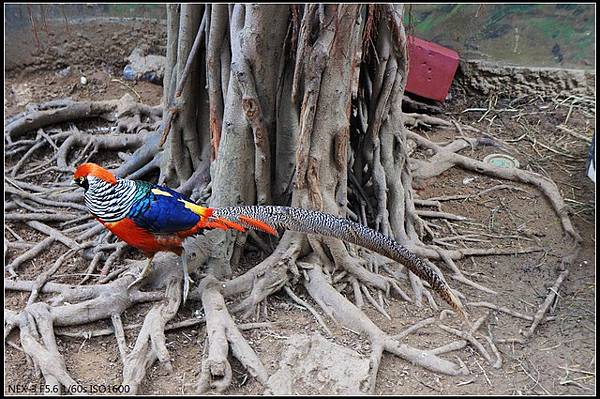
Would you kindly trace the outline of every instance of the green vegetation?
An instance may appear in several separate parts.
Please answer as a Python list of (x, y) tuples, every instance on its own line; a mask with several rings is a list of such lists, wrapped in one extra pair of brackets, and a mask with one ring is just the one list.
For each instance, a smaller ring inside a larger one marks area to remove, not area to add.
[[(595, 54), (595, 10), (593, 4), (460, 4), (430, 5), (412, 4), (412, 16), (405, 15), (405, 24), (411, 24), (415, 35), (427, 40), (433, 40), (453, 48), (467, 58), (484, 58), (521, 64), (589, 68), (594, 66)], [(563, 56), (560, 64), (551, 49), (559, 45)]]

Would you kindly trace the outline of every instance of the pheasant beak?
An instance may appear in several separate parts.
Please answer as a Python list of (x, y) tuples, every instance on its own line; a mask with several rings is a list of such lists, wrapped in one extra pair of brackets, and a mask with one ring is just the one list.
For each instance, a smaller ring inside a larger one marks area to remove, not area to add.
[(76, 186), (74, 187), (78, 186), (78, 184), (76, 180), (74, 178), (71, 182), (70, 186)]

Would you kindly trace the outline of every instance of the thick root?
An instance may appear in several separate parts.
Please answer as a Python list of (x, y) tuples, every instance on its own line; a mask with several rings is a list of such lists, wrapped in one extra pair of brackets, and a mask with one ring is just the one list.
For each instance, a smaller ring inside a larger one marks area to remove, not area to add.
[(259, 358), (241, 334), (233, 319), (227, 310), (223, 296), (219, 291), (221, 285), (214, 277), (209, 276), (204, 278), (200, 286), (202, 301), (205, 312), (207, 335), (207, 356), (202, 362), (200, 378), (197, 389), (198, 393), (203, 393), (212, 388), (221, 393), (230, 385), (232, 377), (232, 370), (227, 358), (230, 343), (233, 354), (261, 384), (265, 385), (268, 379), (268, 373)]
[(379, 329), (367, 316), (333, 288), (326, 279), (318, 264), (314, 264), (308, 271), (309, 280), (304, 282), (305, 287), (313, 299), (320, 305), (324, 312), (334, 320), (345, 326), (368, 336), (373, 349), (371, 357), (371, 377), (369, 383), (369, 392), (374, 392), (380, 360), (383, 351), (388, 351), (412, 363), (432, 371), (450, 375), (458, 375), (466, 373), (463, 369), (455, 364), (440, 358), (427, 351), (416, 349), (400, 343)]
[[(176, 273), (168, 280), (165, 295), (165, 299), (162, 303), (154, 305), (152, 309), (147, 313), (134, 347), (130, 353), (123, 356), (125, 351), (123, 345), (119, 345), (124, 365), (123, 370), (123, 383), (131, 388), (130, 394), (137, 393), (147, 371), (157, 359), (168, 371), (172, 371), (170, 356), (166, 346), (165, 331), (165, 326), (177, 313), (181, 300), (181, 285), (182, 273)], [(118, 342), (125, 339), (122, 334), (115, 334)]]

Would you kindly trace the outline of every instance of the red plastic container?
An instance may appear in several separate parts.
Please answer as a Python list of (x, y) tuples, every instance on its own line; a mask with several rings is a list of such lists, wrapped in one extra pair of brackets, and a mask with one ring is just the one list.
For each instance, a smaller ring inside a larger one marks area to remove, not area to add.
[(446, 98), (458, 66), (459, 62), (459, 57), (458, 52), (433, 43), (409, 35), (408, 40), (409, 70), (408, 79), (405, 91), (419, 96), (438, 101), (442, 101)]

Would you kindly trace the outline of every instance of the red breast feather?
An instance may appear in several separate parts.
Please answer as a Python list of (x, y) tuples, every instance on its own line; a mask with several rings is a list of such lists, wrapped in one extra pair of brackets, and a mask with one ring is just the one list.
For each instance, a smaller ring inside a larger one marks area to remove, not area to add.
[(161, 235), (156, 235), (144, 229), (137, 225), (130, 218), (125, 218), (117, 222), (110, 223), (99, 221), (118, 237), (132, 246), (142, 251), (149, 257), (160, 251), (166, 251), (173, 252), (178, 255), (181, 255), (182, 249), (182, 240), (177, 234)]

